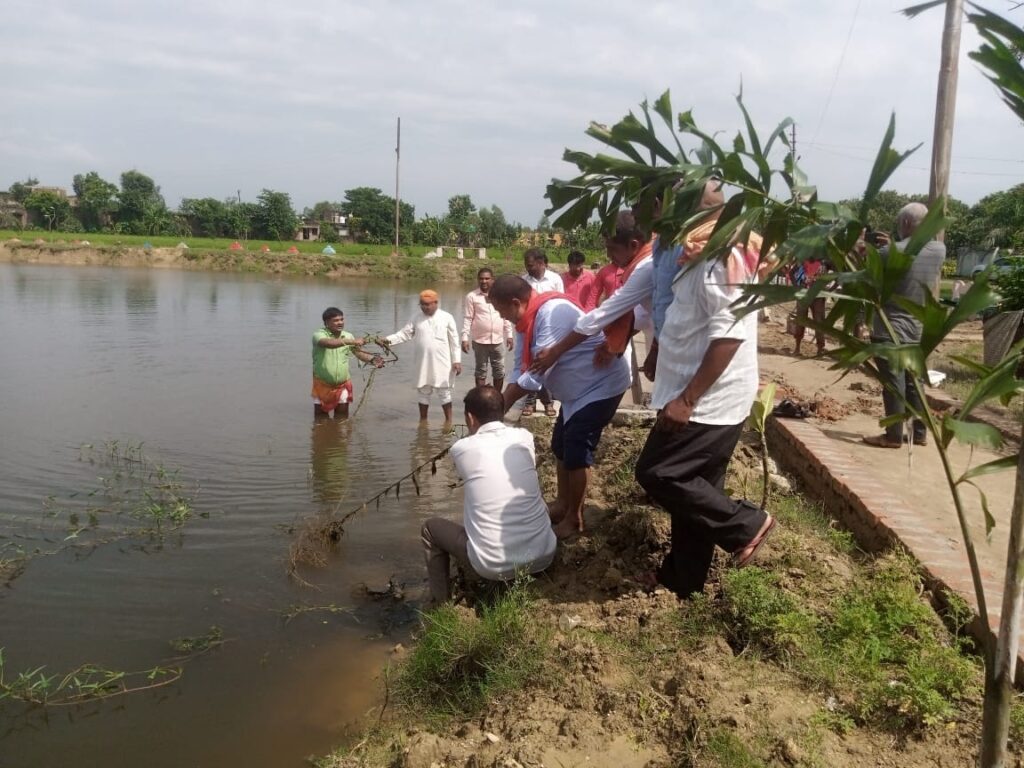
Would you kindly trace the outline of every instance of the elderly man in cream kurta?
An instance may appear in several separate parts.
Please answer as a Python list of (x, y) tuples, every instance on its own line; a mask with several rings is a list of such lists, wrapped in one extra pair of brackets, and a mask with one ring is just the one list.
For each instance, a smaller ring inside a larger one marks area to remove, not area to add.
[(453, 381), (452, 376), (461, 374), (461, 352), (459, 336), (453, 316), (438, 307), (438, 294), (432, 290), (425, 290), (420, 293), (420, 306), (422, 313), (413, 319), (400, 330), (384, 338), (387, 344), (392, 345), (414, 340), (414, 362), (420, 419), (426, 421), (431, 395), (436, 393), (441, 403), (445, 419), (445, 429), (450, 429), (452, 422), (452, 397)]

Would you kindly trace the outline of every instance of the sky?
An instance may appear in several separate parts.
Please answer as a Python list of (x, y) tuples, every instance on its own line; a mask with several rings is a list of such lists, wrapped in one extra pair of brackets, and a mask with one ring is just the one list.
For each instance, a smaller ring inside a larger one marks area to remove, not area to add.
[[(47, 185), (70, 187), (73, 174), (94, 170), (111, 181), (133, 167), (153, 177), (172, 206), (185, 196), (254, 199), (263, 187), (289, 193), (297, 210), (321, 200), (341, 200), (349, 187), (374, 186), (394, 195), (396, 118), (402, 116), (400, 196), (422, 214), (443, 214), (450, 196), (469, 193), (477, 206), (498, 205), (510, 220), (535, 225), (547, 206), (543, 196), (550, 178), (572, 178), (575, 168), (561, 160), (565, 148), (595, 152), (600, 147), (583, 133), (591, 120), (609, 124), (670, 88), (675, 111), (692, 109), (700, 126), (732, 136), (743, 122), (734, 98), (740, 89), (759, 131), (768, 132), (786, 116), (795, 119), (800, 163), (825, 200), (859, 195), (891, 112), (896, 111), (896, 148), (920, 147), (888, 185), (905, 193), (927, 192), (942, 23), (941, 9), (909, 21), (897, 12), (911, 0), (695, 0), (628, 4), (589, 0), (436, 0), (430, 1), (264, 0), (5, 0), (0, 72), (0, 189), (31, 174)], [(950, 192), (967, 203), (1024, 181), (1024, 130), (966, 54), (980, 43), (972, 27), (964, 24)], [(1009, 12), (1007, 0), (987, 0), (995, 11)], [(1021, 25), (1024, 9), (1008, 14)]]

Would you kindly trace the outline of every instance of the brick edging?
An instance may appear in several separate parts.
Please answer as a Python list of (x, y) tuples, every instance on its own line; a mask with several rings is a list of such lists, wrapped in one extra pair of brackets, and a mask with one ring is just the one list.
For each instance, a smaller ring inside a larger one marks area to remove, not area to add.
[[(919, 515), (899, 496), (881, 485), (857, 462), (835, 448), (835, 442), (809, 421), (771, 417), (767, 425), (769, 447), (777, 462), (800, 480), (809, 493), (823, 501), (829, 512), (854, 534), (860, 545), (869, 551), (876, 551), (897, 543), (918, 561), (927, 585), (940, 601), (944, 590), (957, 594), (972, 610), (974, 619), (968, 630), (983, 643), (998, 634), (1003, 588), (1003, 574), (982, 570), (990, 627), (982, 628), (966, 555), (962, 545), (950, 545), (921, 529)], [(1024, 656), (1019, 649), (1015, 680), (1018, 687), (1024, 687)]]

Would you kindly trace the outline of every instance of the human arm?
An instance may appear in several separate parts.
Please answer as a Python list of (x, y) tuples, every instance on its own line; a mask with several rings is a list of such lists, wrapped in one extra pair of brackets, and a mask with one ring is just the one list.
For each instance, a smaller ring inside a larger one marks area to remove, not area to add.
[(348, 346), (353, 346), (357, 347), (365, 344), (365, 339), (356, 337), (343, 335), (339, 337), (335, 337), (328, 335), (317, 337), (317, 345), (321, 347), (330, 349)]
[(464, 301), (464, 308), (462, 330), (462, 351), (468, 353), (470, 348), (470, 337), (475, 308), (473, 300), (473, 292), (466, 294)]
[(382, 339), (388, 346), (398, 344), (412, 339), (415, 335), (415, 327), (414, 323), (410, 321), (403, 328), (396, 332), (387, 336)]
[(589, 337), (573, 330), (561, 340), (553, 345), (540, 350), (534, 357), (529, 370), (537, 375), (541, 375), (553, 366), (562, 355)]
[(576, 322), (575, 331), (586, 336), (594, 335), (612, 322), (633, 309), (644, 301), (649, 301), (653, 291), (653, 264), (651, 258), (646, 258), (635, 268), (621, 288), (592, 310), (588, 312)]
[(371, 354), (357, 348), (358, 349), (353, 350), (353, 354), (361, 361), (365, 363), (372, 363), (377, 368), (381, 368), (384, 366), (384, 362), (380, 355)]
[(508, 321), (503, 321), (503, 332), (507, 349), (512, 352), (514, 346), (514, 337), (512, 324)]
[(652, 342), (651, 347), (643, 364), (641, 369), (643, 373), (650, 381), (654, 381), (656, 376), (657, 363), (659, 347), (657, 337)]
[(659, 413), (656, 426), (660, 431), (675, 432), (682, 431), (688, 423), (697, 402), (726, 370), (744, 340), (732, 338), (719, 338), (711, 341), (696, 372), (679, 396), (667, 403)]
[(446, 318), (446, 326), (447, 338), (450, 350), (452, 363), (452, 369), (457, 375), (461, 375), (461, 349), (454, 317), (450, 315)]
[(506, 413), (511, 408), (514, 403), (527, 394), (527, 390), (523, 389), (517, 382), (510, 382), (505, 388), (503, 394), (504, 408)]

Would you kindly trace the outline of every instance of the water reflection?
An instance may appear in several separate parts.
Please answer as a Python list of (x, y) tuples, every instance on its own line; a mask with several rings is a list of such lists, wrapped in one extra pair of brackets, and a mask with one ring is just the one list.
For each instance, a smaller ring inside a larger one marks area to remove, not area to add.
[(323, 504), (335, 504), (343, 498), (347, 486), (349, 439), (352, 433), (351, 421), (329, 418), (315, 419), (311, 431), (311, 480), (314, 496)]

